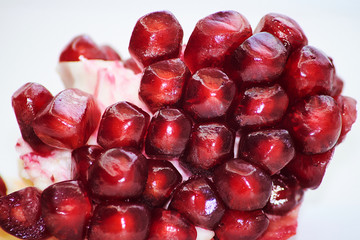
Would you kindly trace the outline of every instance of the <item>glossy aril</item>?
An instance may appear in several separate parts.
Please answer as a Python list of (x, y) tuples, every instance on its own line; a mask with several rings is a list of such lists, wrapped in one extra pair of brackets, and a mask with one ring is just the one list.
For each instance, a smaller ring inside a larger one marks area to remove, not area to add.
[(45, 143), (56, 148), (67, 149), (74, 149), (86, 144), (91, 135), (97, 127), (100, 119), (100, 111), (93, 96), (78, 89), (70, 88), (62, 91), (54, 97), (50, 103), (40, 112), (37, 115), (32, 123), (32, 126), (37, 136)]
[(184, 63), (178, 58), (172, 59), (160, 61), (152, 64), (145, 68), (142, 76), (139, 91), (139, 96), (142, 100), (148, 107), (153, 113), (163, 107), (173, 106), (179, 106), (183, 93), (185, 85), (187, 81), (190, 76), (190, 72)]
[(152, 12), (140, 18), (137, 22), (133, 30), (129, 45), (129, 52), (136, 62), (142, 67), (146, 67), (155, 62), (168, 59), (179, 57), (183, 35), (183, 31), (181, 26), (173, 14), (167, 11)]
[(324, 95), (315, 95), (300, 101), (290, 109), (289, 113), (286, 115), (284, 123), (287, 127), (297, 146), (300, 151), (306, 154), (316, 154), (325, 152), (334, 147), (340, 135), (342, 123), (341, 115), (341, 111), (334, 99), (332, 97)]
[(97, 139), (98, 144), (105, 148), (124, 147), (138, 147), (142, 145), (143, 141), (150, 118), (149, 114), (142, 110), (142, 109), (131, 103), (122, 101), (107, 107), (101, 118)]
[(265, 32), (261, 32), (255, 34), (244, 41), (231, 55), (225, 67), (226, 71), (230, 78), (231, 78), (239, 84), (243, 84), (266, 83), (273, 82), (280, 76), (284, 69), (288, 55), (288, 52), (280, 40), (269, 33)]
[(217, 240), (247, 240), (256, 239), (263, 234), (266, 230), (269, 224), (269, 220), (262, 210), (248, 211), (242, 211), (232, 210), (228, 209), (225, 213), (215, 231)]
[(41, 191), (34, 187), (28, 187), (23, 189), (2, 197), (0, 197), (0, 227), (5, 231), (14, 236), (21, 239), (35, 240), (46, 239), (49, 235), (45, 227), (44, 221), (41, 215), (41, 208), (40, 201)]
[(133, 58), (130, 58), (124, 61), (124, 67), (131, 70), (136, 74), (142, 73), (143, 69), (139, 67)]
[(144, 192), (143, 193), (143, 197), (147, 203), (154, 207), (159, 207), (163, 206), (170, 197), (175, 188), (182, 182), (182, 177), (181, 175), (171, 162), (164, 160), (153, 160), (149, 159), (148, 162), (148, 176)]
[(140, 196), (144, 190), (147, 178), (147, 160), (138, 150), (131, 148), (113, 148), (104, 152), (92, 165), (89, 169), (88, 187), (95, 198), (104, 199), (118, 199), (135, 198)]
[(275, 123), (281, 120), (286, 112), (289, 103), (289, 99), (286, 93), (283, 89), (279, 84), (275, 84), (275, 85), (267, 87), (253, 87), (245, 90), (241, 92), (237, 97), (236, 101), (234, 105), (234, 110), (231, 112), (232, 122), (234, 124), (234, 128), (253, 127), (258, 127), (267, 126)]
[(105, 60), (107, 59), (106, 55), (101, 49), (89, 36), (85, 35), (82, 35), (75, 37), (64, 49), (61, 53), (59, 60), (60, 62), (75, 61), (80, 61), (84, 59), (100, 59)]
[(175, 190), (173, 198), (170, 203), (169, 208), (177, 211), (192, 222), (194, 225), (202, 227), (208, 229), (213, 229), (220, 220), (225, 211), (225, 207), (215, 191), (211, 182), (207, 178), (203, 177), (199, 177), (190, 179), (185, 182)]
[(253, 33), (264, 32), (268, 32), (281, 40), (284, 45), (289, 51), (293, 51), (303, 46), (308, 44), (308, 41), (302, 29), (296, 21), (285, 15), (276, 13), (269, 13), (262, 18)]
[(229, 55), (246, 39), (251, 36), (252, 30), (250, 25), (245, 17), (236, 11), (221, 11), (210, 15), (198, 21), (187, 43), (184, 54), (184, 61), (191, 71), (193, 73), (202, 68), (209, 67), (216, 67), (221, 68), (223, 67), (225, 58)]
[(291, 54), (287, 62), (281, 81), (289, 96), (293, 100), (313, 95), (330, 95), (333, 89), (333, 84), (335, 72), (334, 66), (326, 55), (321, 51), (309, 45), (295, 51)]
[(5, 196), (7, 192), (7, 188), (5, 183), (2, 177), (0, 175), (0, 197)]
[(150, 213), (148, 209), (144, 206), (139, 204), (119, 202), (115, 204), (101, 204), (96, 207), (93, 214), (89, 230), (88, 239), (91, 240), (97, 240), (101, 239), (112, 240), (145, 240), (147, 236), (149, 230), (150, 220)]
[(333, 96), (331, 97), (336, 98), (341, 95), (344, 85), (344, 81), (338, 76), (335, 74), (333, 82), (332, 92), (331, 90), (330, 96)]
[(349, 131), (350, 131), (353, 124), (355, 123), (357, 116), (356, 104), (357, 104), (356, 100), (350, 97), (344, 96), (339, 96), (336, 100), (338, 105), (341, 110), (342, 122), (342, 126), (340, 136), (338, 142), (338, 144), (342, 142), (346, 136)]
[(121, 61), (121, 57), (120, 56), (111, 46), (107, 45), (104, 45), (100, 46), (101, 51), (103, 52), (106, 57), (106, 60), (111, 61)]
[(31, 124), (38, 113), (46, 107), (53, 98), (52, 94), (43, 86), (39, 84), (29, 82), (31, 83), (27, 83), (18, 89), (12, 96), (12, 104), (23, 139), (36, 151), (40, 153), (46, 153), (52, 150), (52, 148), (42, 142), (35, 133)]
[(42, 215), (48, 231), (59, 240), (66, 240), (71, 239), (76, 240), (80, 240), (85, 237), (86, 227), (90, 219), (92, 211), (91, 202), (81, 183), (77, 181), (65, 181), (63, 182), (55, 183), (44, 190), (41, 196), (41, 201)]
[(270, 130), (264, 130), (252, 132), (240, 137), (242, 138), (239, 147), (239, 156), (248, 161), (254, 164), (259, 166), (272, 175), (278, 172), (288, 163), (292, 160), (295, 154), (295, 151), (292, 139), (288, 131), (283, 129), (274, 129)]
[(192, 128), (192, 123), (190, 118), (180, 110), (175, 108), (165, 108), (156, 112), (153, 117), (148, 128), (148, 132), (146, 137), (145, 146), (146, 155), (158, 158), (168, 158), (179, 157), (184, 151), (187, 144), (189, 140)]
[(196, 230), (193, 224), (192, 224), (184, 217), (179, 213), (175, 211), (162, 209), (156, 209), (153, 213), (152, 218), (148, 240), (196, 240), (197, 234)]
[(196, 119), (207, 120), (221, 117), (225, 115), (233, 100), (236, 92), (236, 88), (235, 84), (225, 73), (218, 69), (214, 68), (203, 68), (198, 71), (189, 79), (184, 96), (184, 101), (183, 108)]
[(270, 197), (271, 193), (272, 182), (270, 176), (264, 171), (252, 164), (240, 159), (231, 159), (215, 169), (213, 177), (214, 183), (219, 194), (226, 205), (231, 209), (243, 211), (250, 211), (263, 208), (266, 204)]
[(194, 167), (207, 170), (233, 157), (233, 150), (235, 138), (234, 132), (225, 125), (220, 123), (204, 123), (195, 125), (191, 135), (187, 149), (182, 159), (184, 161), (191, 164)]

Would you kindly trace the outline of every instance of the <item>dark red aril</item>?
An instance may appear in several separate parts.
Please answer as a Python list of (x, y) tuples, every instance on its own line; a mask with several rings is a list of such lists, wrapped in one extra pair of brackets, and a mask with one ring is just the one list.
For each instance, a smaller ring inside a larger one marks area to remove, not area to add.
[(162, 209), (156, 209), (153, 213), (151, 221), (150, 230), (147, 240), (196, 240), (197, 234), (196, 230), (193, 224), (192, 224), (184, 217), (179, 213), (175, 211)]
[(172, 59), (160, 61), (152, 64), (145, 68), (142, 76), (139, 91), (139, 96), (142, 100), (148, 107), (153, 113), (163, 107), (167, 107), (172, 106), (172, 107), (179, 106), (183, 93), (185, 84), (190, 76), (190, 72), (184, 63), (178, 58)]
[(293, 106), (292, 107), (286, 116), (284, 122), (299, 150), (306, 154), (316, 154), (325, 152), (334, 147), (340, 135), (342, 123), (341, 115), (341, 111), (334, 99), (332, 97), (324, 95), (316, 95), (303, 99)]
[(124, 67), (133, 71), (135, 73), (133, 74), (138, 74), (143, 72), (143, 69), (139, 67), (133, 58), (130, 58), (124, 61)]
[(355, 123), (357, 116), (356, 104), (357, 104), (356, 100), (350, 97), (344, 96), (339, 96), (336, 100), (339, 107), (341, 111), (342, 121), (342, 126), (340, 136), (338, 142), (338, 144), (342, 142), (346, 136), (349, 131), (350, 131), (353, 124)]
[(40, 112), (37, 115), (32, 123), (32, 126), (37, 136), (45, 143), (56, 148), (67, 149), (74, 149), (85, 145), (91, 135), (97, 127), (100, 119), (100, 111), (93, 96), (78, 89), (70, 88), (62, 91), (54, 97), (50, 103)]
[(148, 126), (150, 119), (150, 115), (140, 108), (133, 104), (125, 101), (121, 101), (110, 106), (106, 108), (106, 109), (102, 116), (99, 127), (97, 139), (98, 144), (107, 149), (117, 147), (140, 147), (143, 143), (143, 139), (145, 135), (147, 126)]
[(175, 108), (165, 108), (156, 112), (153, 117), (148, 128), (148, 131), (145, 142), (145, 151), (148, 156), (159, 158), (170, 158), (179, 157), (184, 151), (187, 144), (189, 140), (192, 128), (192, 124), (191, 119), (180, 110)]
[(21, 239), (36, 240), (44, 239), (50, 236), (49, 235), (46, 229), (44, 221), (41, 215), (41, 206), (40, 201), (41, 191), (34, 187), (28, 187), (23, 189), (2, 197), (0, 197), (0, 227), (5, 231), (14, 236)]
[(269, 220), (262, 210), (248, 211), (242, 211), (232, 210), (228, 209), (225, 213), (216, 229), (215, 228), (216, 239), (221, 240), (245, 240), (258, 239), (266, 230), (269, 224)]
[(197, 71), (189, 80), (184, 95), (184, 100), (183, 107), (193, 118), (201, 120), (215, 119), (225, 115), (235, 96), (236, 90), (235, 84), (225, 73), (218, 69), (214, 68), (204, 68)]
[(106, 56), (105, 54), (101, 49), (89, 36), (85, 35), (82, 35), (75, 37), (64, 49), (61, 53), (59, 60), (61, 62), (76, 61), (80, 61), (84, 59), (82, 58), (89, 59), (99, 59), (106, 60)]
[(302, 29), (297, 22), (289, 17), (282, 14), (273, 13), (269, 13), (262, 18), (253, 33), (264, 32), (268, 32), (276, 37), (281, 40), (285, 47), (291, 52), (303, 46), (308, 44), (308, 41)]
[(140, 197), (144, 190), (147, 178), (147, 160), (138, 150), (131, 148), (113, 148), (104, 152), (92, 165), (89, 169), (88, 178), (88, 185), (93, 197), (100, 199), (123, 199)]
[(231, 209), (242, 211), (250, 211), (263, 208), (269, 199), (271, 194), (272, 182), (270, 176), (263, 170), (241, 159), (233, 159), (224, 163), (215, 169), (213, 177), (214, 183), (219, 194), (226, 205)]
[(176, 189), (174, 193), (173, 198), (170, 203), (169, 208), (177, 211), (192, 222), (194, 225), (202, 227), (208, 229), (213, 229), (220, 220), (223, 215), (225, 211), (225, 207), (215, 191), (212, 183), (207, 178), (203, 177), (198, 177), (189, 179)]
[(332, 92), (331, 90), (330, 96), (331, 96), (335, 99), (341, 95), (344, 85), (344, 81), (338, 76), (335, 74), (333, 82)]
[(167, 11), (159, 11), (150, 13), (140, 18), (137, 22), (132, 33), (129, 45), (129, 51), (134, 60), (142, 67), (146, 67), (155, 62), (168, 59), (179, 57), (183, 35), (183, 31), (181, 26), (173, 14)]
[(225, 58), (229, 55), (246, 39), (251, 36), (252, 30), (250, 25), (245, 17), (236, 11), (222, 11), (210, 15), (198, 21), (187, 43), (184, 54), (184, 61), (191, 71), (193, 73), (202, 68), (209, 67), (216, 67), (221, 68), (223, 67)]
[(122, 60), (120, 56), (111, 46), (107, 45), (103, 45), (101, 46), (100, 47), (101, 51), (103, 52), (106, 57), (105, 61), (106, 60), (111, 61), (120, 61)]
[(101, 239), (112, 240), (145, 240), (147, 236), (149, 230), (150, 220), (150, 212), (145, 206), (137, 204), (129, 203), (124, 203), (120, 202), (115, 204), (101, 204), (96, 207), (91, 221), (88, 237), (89, 240), (97, 240)]
[(35, 83), (27, 83), (19, 88), (12, 96), (12, 106), (14, 110), (21, 133), (23, 138), (33, 149), (39, 153), (46, 153), (51, 152), (52, 148), (41, 141), (35, 133), (32, 126), (32, 123), (37, 114), (43, 110), (50, 102), (53, 98), (52, 94), (43, 86), (39, 84)]
[(7, 188), (5, 183), (2, 177), (0, 175), (0, 197), (5, 196), (7, 192)]

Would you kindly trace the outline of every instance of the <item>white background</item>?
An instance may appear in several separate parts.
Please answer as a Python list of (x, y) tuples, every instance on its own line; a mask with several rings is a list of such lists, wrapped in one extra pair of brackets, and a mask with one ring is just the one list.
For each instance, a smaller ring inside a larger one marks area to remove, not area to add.
[[(11, 94), (27, 81), (39, 82), (55, 94), (63, 88), (55, 69), (59, 55), (63, 47), (76, 35), (87, 33), (99, 44), (110, 43), (124, 58), (128, 57), (127, 48), (132, 29), (137, 19), (148, 12), (159, 10), (170, 10), (177, 17), (185, 32), (184, 42), (186, 42), (196, 22), (201, 18), (216, 11), (232, 9), (238, 11), (247, 17), (253, 28), (264, 14), (271, 12), (283, 13), (292, 17), (301, 25), (309, 40), (309, 44), (321, 49), (333, 57), (338, 73), (345, 81), (344, 94), (354, 97), (360, 103), (360, 25), (360, 3), (356, 0), (348, 1), (344, 0), (334, 1), (325, 0), (279, 1), (228, 1), (224, 0), (218, 1), (139, 1), (135, 0), (123, 1), (72, 1), (68, 0), (56, 1), (8, 1), (0, 0), (0, 81), (2, 85), (0, 93), (0, 173), (6, 180), (17, 175), (17, 156), (13, 147), (20, 134), (11, 106)], [(359, 239), (360, 216), (360, 177), (360, 127), (358, 121), (344, 143), (338, 147), (320, 189), (307, 192), (301, 212), (297, 240), (330, 239)]]

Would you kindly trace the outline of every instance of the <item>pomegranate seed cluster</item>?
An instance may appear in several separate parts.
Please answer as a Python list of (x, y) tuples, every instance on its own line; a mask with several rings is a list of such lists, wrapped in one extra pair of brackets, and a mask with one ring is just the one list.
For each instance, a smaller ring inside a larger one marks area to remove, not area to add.
[[(147, 110), (126, 101), (117, 102), (101, 111), (94, 96), (78, 89), (68, 88), (54, 96), (44, 87), (36, 83), (27, 83), (13, 94), (12, 103), (23, 138), (36, 153), (46, 156), (56, 149), (71, 150), (71, 179), (53, 184), (42, 191), (32, 186), (6, 196), (6, 187), (0, 181), (0, 226), (7, 232), (21, 239), (44, 239), (53, 236), (60, 240), (103, 239), (141, 240), (145, 239), (196, 240), (198, 232), (195, 227), (213, 230), (216, 240), (287, 239), (296, 233), (296, 212), (306, 190), (317, 188), (321, 182), (336, 145), (342, 142), (356, 118), (356, 100), (342, 95), (343, 81), (337, 76), (332, 59), (320, 50), (310, 45), (302, 29), (294, 20), (284, 15), (271, 13), (262, 18), (254, 31), (245, 17), (236, 11), (217, 12), (198, 21), (187, 43), (183, 45), (183, 30), (174, 15), (166, 10), (145, 15), (137, 21), (130, 40), (129, 49), (132, 58), (125, 61), (108, 45), (99, 46), (85, 35), (74, 38), (60, 55), (60, 62), (87, 60), (121, 61), (126, 68), (142, 74), (138, 97), (146, 104)], [(91, 136), (96, 139), (95, 144), (88, 144)]]

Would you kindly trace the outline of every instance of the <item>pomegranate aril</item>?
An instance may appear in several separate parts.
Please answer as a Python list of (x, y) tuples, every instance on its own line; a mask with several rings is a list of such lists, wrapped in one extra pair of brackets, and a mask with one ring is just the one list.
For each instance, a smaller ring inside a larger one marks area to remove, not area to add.
[(88, 189), (90, 189), (92, 196), (98, 199), (123, 199), (140, 197), (144, 190), (147, 178), (147, 160), (138, 150), (131, 148), (113, 148), (108, 150), (107, 150), (90, 166), (88, 176)]
[(239, 156), (248, 161), (252, 163), (261, 167), (271, 175), (272, 175), (278, 172), (288, 163), (294, 158), (295, 152), (292, 139), (288, 131), (283, 129), (275, 129), (271, 130), (263, 130), (249, 133), (241, 137), (239, 148)]
[(177, 211), (192, 222), (194, 225), (202, 227), (208, 229), (213, 229), (220, 220), (223, 215), (225, 211), (225, 207), (215, 191), (213, 185), (211, 181), (204, 177), (194, 177), (196, 178), (191, 178), (178, 187), (175, 191), (172, 199), (170, 203), (169, 208)]
[(147, 240), (196, 240), (197, 234), (195, 227), (185, 218), (179, 213), (175, 211), (169, 210), (160, 209), (156, 209), (153, 213), (151, 221), (150, 230)]
[(272, 182), (270, 176), (263, 170), (241, 159), (233, 159), (224, 163), (215, 169), (213, 177), (213, 181), (220, 196), (226, 205), (231, 209), (243, 211), (250, 211), (260, 209), (264, 207), (269, 199), (271, 194)]
[(107, 45), (103, 45), (101, 46), (100, 47), (101, 51), (103, 52), (106, 57), (105, 61), (106, 60), (111, 61), (120, 61), (122, 60), (120, 56), (111, 46)]
[(141, 80), (139, 91), (139, 96), (142, 100), (148, 107), (153, 113), (163, 107), (168, 106), (178, 106), (181, 100), (185, 84), (190, 76), (190, 72), (184, 63), (178, 58), (172, 59), (160, 61), (152, 64), (145, 68)]
[(288, 107), (289, 99), (286, 93), (280, 85), (276, 84), (268, 87), (255, 87), (247, 89), (240, 93), (235, 101), (234, 108), (230, 115), (232, 124), (235, 129), (246, 127), (250, 127), (254, 128), (257, 127), (268, 126), (277, 122), (281, 120), (285, 113)]
[(258, 239), (266, 230), (269, 224), (269, 220), (262, 210), (248, 211), (227, 210), (221, 220), (219, 224), (215, 229), (216, 239), (221, 240), (247, 240)]
[(112, 240), (145, 240), (148, 234), (150, 222), (150, 212), (145, 206), (137, 204), (129, 203), (120, 203), (113, 204), (101, 204), (96, 207), (93, 214), (90, 225), (88, 237), (89, 240), (97, 240), (101, 239)]
[(308, 40), (303, 31), (296, 21), (287, 16), (281, 14), (273, 13), (269, 13), (262, 18), (253, 33), (266, 32), (270, 33), (280, 39), (284, 45), (289, 51), (293, 51), (303, 46), (308, 44)]
[(146, 67), (157, 61), (179, 57), (183, 35), (183, 31), (179, 23), (173, 14), (167, 11), (156, 12), (150, 13), (140, 18), (137, 22), (133, 30), (129, 45), (129, 51), (134, 60), (142, 67)]
[(356, 104), (357, 104), (356, 100), (350, 97), (344, 96), (339, 96), (336, 100), (338, 105), (341, 110), (342, 122), (342, 126), (340, 136), (337, 143), (341, 143), (344, 139), (349, 131), (350, 131), (353, 124), (355, 123), (357, 116)]
[(273, 181), (272, 189), (272, 193), (268, 203), (267, 204), (264, 209), (266, 213), (278, 215), (283, 215), (294, 209), (294, 208), (300, 204), (303, 198), (304, 192), (303, 188), (299, 184), (298, 180), (293, 176), (287, 176), (281, 173), (276, 175), (272, 176), (272, 183)]
[(188, 81), (184, 95), (184, 99), (183, 108), (196, 119), (203, 120), (213, 119), (223, 117), (232, 103), (235, 96), (236, 90), (235, 84), (225, 73), (218, 69), (214, 68), (204, 68), (197, 71)]
[(144, 111), (140, 108), (133, 104), (128, 102), (123, 101), (114, 104), (106, 108), (106, 109), (102, 116), (99, 127), (97, 139), (98, 144), (107, 149), (117, 147), (140, 147), (143, 143), (143, 139), (145, 135), (147, 126), (148, 126), (150, 119), (149, 114)]
[(316, 95), (303, 99), (294, 105), (286, 116), (284, 123), (292, 136), (295, 143), (297, 144), (298, 150), (306, 154), (316, 154), (325, 152), (334, 147), (340, 135), (342, 123), (341, 115), (341, 111), (334, 99), (332, 97), (325, 95)]
[(187, 43), (184, 54), (184, 61), (191, 71), (193, 73), (202, 68), (209, 67), (216, 67), (221, 68), (223, 67), (225, 58), (229, 55), (246, 39), (251, 36), (252, 30), (250, 25), (245, 17), (236, 11), (222, 11), (210, 15), (198, 21)]
[(290, 97), (294, 101), (297, 99), (313, 95), (330, 95), (333, 89), (333, 84), (335, 72), (334, 66), (327, 56), (321, 51), (311, 46), (307, 45), (293, 52), (288, 59), (284, 72), (281, 78), (282, 84)]
[(344, 85), (344, 83), (342, 79), (338, 76), (335, 74), (333, 82), (332, 92), (331, 90), (330, 96), (331, 96), (336, 99), (337, 97), (341, 95)]
[(170, 158), (179, 157), (184, 151), (187, 144), (189, 140), (192, 128), (192, 123), (190, 118), (184, 114), (181, 110), (174, 108), (164, 108), (155, 113), (152, 119), (148, 128), (148, 131), (145, 142), (145, 150), (147, 155), (158, 158)]
[(220, 123), (204, 123), (195, 125), (189, 141), (188, 146), (183, 157), (181, 159), (186, 162), (191, 164), (194, 167), (207, 170), (227, 160), (232, 158), (234, 154), (233, 151), (235, 139), (235, 133), (229, 128), (225, 125)]
[(99, 59), (106, 60), (107, 58), (105, 54), (97, 44), (88, 36), (84, 35), (80, 35), (80, 36), (75, 37), (64, 49), (61, 54), (59, 60), (60, 62), (75, 61), (79, 61), (83, 59), (83, 58), (88, 59)]
[(5, 183), (2, 177), (0, 175), (0, 197), (5, 196), (7, 192), (7, 188)]
[(74, 149), (79, 147), (85, 145), (91, 135), (97, 127), (101, 114), (99, 109), (93, 96), (78, 89), (70, 88), (65, 90), (64, 90), (55, 96), (49, 104), (40, 112), (37, 115), (32, 123), (32, 126), (37, 136), (45, 143), (53, 147), (64, 149)]
[(41, 201), (42, 215), (48, 231), (59, 240), (66, 240), (70, 239), (75, 240), (80, 240), (84, 239), (86, 232), (86, 227), (90, 219), (92, 211), (92, 207), (91, 202), (81, 183), (77, 181), (65, 181), (63, 182), (55, 183), (44, 190), (41, 196)]
[(52, 94), (44, 87), (42, 85), (35, 83), (27, 83), (19, 88), (12, 96), (12, 106), (14, 110), (21, 133), (24, 140), (36, 151), (40, 153), (46, 153), (51, 151), (53, 149), (51, 147), (43, 143), (34, 132), (32, 125), (31, 125), (36, 115), (44, 109), (50, 102), (53, 98)]
[(133, 58), (130, 58), (124, 61), (124, 67), (131, 70), (136, 74), (142, 73), (143, 69), (139, 67)]
[(41, 215), (41, 206), (40, 202), (41, 192), (40, 190), (34, 187), (28, 187), (23, 189), (5, 196), (0, 197), (0, 225), (2, 229), (12, 235), (17, 237), (21, 239), (36, 240), (43, 239), (47, 238), (49, 235), (46, 229), (44, 221)]
[(273, 82), (280, 76), (284, 69), (288, 55), (288, 52), (280, 40), (269, 33), (265, 32), (262, 32), (255, 34), (244, 41), (230, 56), (225, 67), (225, 70), (229, 77), (239, 84), (247, 84), (266, 83)]
[(153, 160), (149, 159), (148, 162), (148, 176), (146, 184), (145, 189), (142, 195), (145, 201), (153, 207), (159, 207), (163, 206), (170, 197), (174, 190), (182, 181), (182, 177), (181, 175), (171, 162), (164, 160)]

